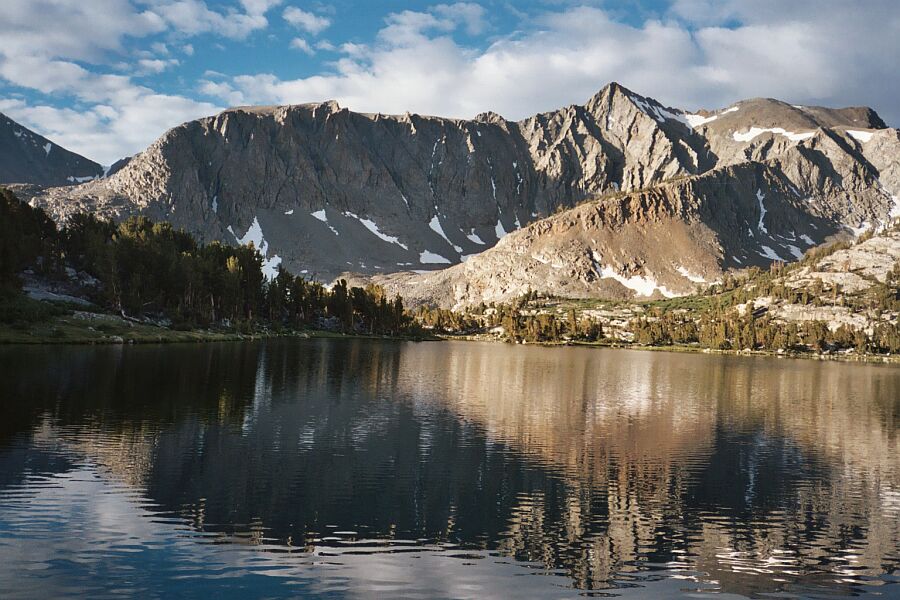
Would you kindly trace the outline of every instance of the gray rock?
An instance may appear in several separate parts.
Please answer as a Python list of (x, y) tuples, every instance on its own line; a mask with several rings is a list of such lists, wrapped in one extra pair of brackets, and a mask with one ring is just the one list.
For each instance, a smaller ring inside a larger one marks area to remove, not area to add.
[(0, 183), (11, 183), (34, 184), (45, 186), (60, 186), (71, 185), (101, 176), (103, 171), (100, 165), (65, 149), (19, 124), (0, 113)]
[[(568, 294), (635, 293), (611, 277), (591, 277), (590, 250), (601, 254), (600, 264), (626, 280), (642, 277), (676, 293), (731, 268), (794, 258), (834, 234), (888, 221), (900, 190), (900, 136), (868, 108), (795, 107), (770, 99), (752, 99), (718, 111), (693, 114), (663, 105), (612, 83), (586, 102), (512, 123), (491, 112), (466, 121), (416, 115), (390, 116), (349, 112), (333, 102), (293, 106), (236, 108), (174, 128), (108, 178), (72, 188), (19, 191), (60, 219), (82, 209), (118, 219), (137, 213), (171, 221), (205, 241), (253, 241), (264, 250), (270, 268), (280, 261), (293, 272), (328, 280), (346, 271), (368, 276), (412, 270), (435, 270), (469, 261), (436, 277), (459, 282), (459, 273), (508, 265), (509, 275), (494, 274), (495, 284), (472, 284), (471, 289), (495, 289), (497, 296), (533, 283), (526, 277), (518, 281), (517, 257), (539, 253), (563, 262), (574, 274), (559, 278), (557, 288)], [(486, 259), (471, 257), (493, 247), (506, 233), (534, 224)], [(558, 274), (536, 264), (529, 277), (552, 284)], [(590, 200), (565, 217), (541, 220)], [(440, 293), (441, 297), (470, 298), (476, 293)], [(671, 270), (677, 266), (692, 274), (676, 278)], [(415, 273), (396, 277), (415, 281)]]

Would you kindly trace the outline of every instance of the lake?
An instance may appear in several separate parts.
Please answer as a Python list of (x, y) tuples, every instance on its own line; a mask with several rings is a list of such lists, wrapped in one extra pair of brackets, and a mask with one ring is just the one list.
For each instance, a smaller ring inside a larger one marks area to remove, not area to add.
[(681, 597), (766, 598), (900, 597), (900, 368), (893, 366), (641, 351), (530, 347), (468, 342), (430, 343), (288, 339), (262, 342), (159, 346), (0, 347), (0, 597), (192, 597), (461, 598)]

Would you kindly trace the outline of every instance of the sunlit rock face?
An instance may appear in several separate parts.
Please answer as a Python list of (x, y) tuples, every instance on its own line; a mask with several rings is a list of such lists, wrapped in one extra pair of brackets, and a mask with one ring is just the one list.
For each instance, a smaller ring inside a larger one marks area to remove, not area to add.
[[(808, 246), (799, 241), (803, 235), (817, 244), (838, 231), (879, 225), (898, 207), (900, 137), (869, 108), (795, 107), (770, 99), (751, 99), (717, 111), (686, 113), (611, 83), (586, 102), (514, 122), (488, 112), (468, 121), (416, 115), (390, 116), (354, 113), (333, 103), (237, 108), (172, 129), (110, 177), (73, 188), (22, 192), (60, 219), (82, 209), (119, 219), (136, 212), (172, 221), (202, 239), (239, 243), (252, 231), (255, 245), (265, 244), (266, 258), (300, 273), (326, 280), (345, 272), (367, 275), (443, 268), (464, 262), (532, 223), (530, 236), (542, 235), (542, 246), (525, 258), (530, 274), (505, 286), (511, 289), (550, 276), (561, 294), (640, 296), (682, 294), (697, 282), (679, 272), (678, 266), (698, 279), (714, 279), (723, 269), (793, 259)], [(586, 218), (582, 211), (546, 223), (542, 220), (558, 211), (599, 197), (589, 211), (597, 214), (577, 235), (562, 223)], [(557, 274), (536, 265), (560, 263), (575, 270)], [(472, 287), (487, 296), (504, 295), (504, 290), (483, 289), (476, 281)], [(503, 259), (474, 269), (503, 269)], [(659, 260), (660, 247), (679, 259)]]

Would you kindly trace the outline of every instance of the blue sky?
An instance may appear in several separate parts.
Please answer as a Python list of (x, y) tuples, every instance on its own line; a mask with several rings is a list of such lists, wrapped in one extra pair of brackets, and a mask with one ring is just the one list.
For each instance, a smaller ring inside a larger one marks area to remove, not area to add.
[(238, 104), (287, 104), (334, 99), (354, 110), (397, 113), (406, 111), (466, 118), (491, 109), (511, 119), (585, 100), (612, 79), (668, 105), (690, 109), (720, 107), (744, 97), (772, 96), (794, 103), (874, 106), (890, 124), (900, 123), (900, 81), (895, 72), (900, 50), (900, 3), (893, 0), (840, 1), (836, 0), (526, 0), (474, 0), (465, 2), (313, 0), (2, 0), (0, 14), (0, 111), (69, 148), (105, 164), (143, 149), (169, 127)]

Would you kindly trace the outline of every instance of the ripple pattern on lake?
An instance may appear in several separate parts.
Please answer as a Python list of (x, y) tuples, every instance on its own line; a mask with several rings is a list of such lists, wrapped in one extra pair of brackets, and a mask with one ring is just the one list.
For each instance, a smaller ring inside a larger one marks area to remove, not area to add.
[(7, 384), (0, 394), (0, 597), (257, 596), (460, 598), (567, 598), (584, 594), (658, 599), (716, 592), (721, 597), (900, 597), (900, 368), (759, 358), (454, 343), (402, 343), (353, 340), (287, 340), (259, 343), (100, 348), (0, 348), (0, 375)]

